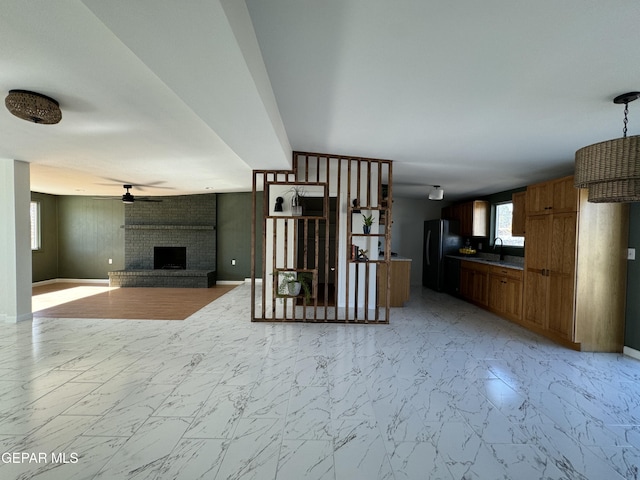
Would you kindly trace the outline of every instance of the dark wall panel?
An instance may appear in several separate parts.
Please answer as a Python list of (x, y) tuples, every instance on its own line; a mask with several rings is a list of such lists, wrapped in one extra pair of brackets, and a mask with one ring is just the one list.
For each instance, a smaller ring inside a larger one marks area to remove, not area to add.
[(624, 345), (640, 351), (640, 295), (638, 295), (638, 288), (640, 281), (640, 204), (635, 203), (630, 205), (629, 241), (628, 242), (629, 248), (636, 248), (636, 260), (627, 262), (627, 287), (625, 329), (625, 338)]
[(58, 227), (57, 223), (58, 209), (58, 196), (33, 192), (32, 191), (30, 200), (40, 202), (41, 245), (41, 249), (37, 251), (32, 251), (32, 281), (36, 282), (58, 278)]
[[(252, 207), (252, 193), (248, 192), (244, 193), (226, 193), (218, 194), (217, 211), (217, 239), (218, 243), (217, 274), (218, 280), (243, 280), (251, 276), (251, 229)], [(258, 231), (258, 245), (256, 245), (257, 265), (262, 265), (262, 217), (256, 220)], [(263, 207), (262, 196), (258, 194), (258, 211), (261, 212)], [(237, 260), (235, 266), (231, 264), (233, 259)]]
[[(59, 236), (58, 277), (66, 278), (108, 279), (108, 271), (124, 269), (124, 230), (122, 226), (124, 222), (124, 205), (121, 201), (113, 200), (98, 200), (83, 196), (60, 196), (58, 200), (58, 228)], [(111, 265), (107, 262), (110, 258), (114, 261)]]

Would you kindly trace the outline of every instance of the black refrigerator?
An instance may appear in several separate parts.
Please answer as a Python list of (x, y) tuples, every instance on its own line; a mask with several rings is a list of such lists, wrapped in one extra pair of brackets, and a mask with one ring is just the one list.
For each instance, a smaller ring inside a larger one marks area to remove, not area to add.
[(423, 285), (437, 291), (443, 291), (446, 289), (445, 280), (445, 256), (451, 254), (456, 254), (463, 244), (462, 239), (458, 234), (459, 230), (459, 222), (454, 220), (445, 220), (437, 219), (435, 220), (424, 221), (423, 265)]

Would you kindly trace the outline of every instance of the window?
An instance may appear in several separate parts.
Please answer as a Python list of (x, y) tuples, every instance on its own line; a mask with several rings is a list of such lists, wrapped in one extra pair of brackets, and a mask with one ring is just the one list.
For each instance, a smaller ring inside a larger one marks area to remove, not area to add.
[(30, 204), (30, 214), (31, 236), (31, 250), (40, 250), (41, 248), (40, 208), (40, 203), (32, 201)]
[(495, 223), (494, 238), (498, 237), (502, 240), (504, 245), (507, 246), (524, 247), (524, 237), (512, 237), (512, 218), (513, 206), (512, 202), (503, 202), (505, 203), (496, 204), (495, 209)]

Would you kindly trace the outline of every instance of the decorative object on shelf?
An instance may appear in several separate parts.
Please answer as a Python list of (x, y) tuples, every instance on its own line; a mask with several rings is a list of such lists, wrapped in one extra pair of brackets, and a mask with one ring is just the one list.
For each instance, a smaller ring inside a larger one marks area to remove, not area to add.
[(359, 249), (358, 254), (358, 256), (357, 260), (360, 261), (368, 261), (369, 259), (367, 255), (368, 251), (369, 250), (364, 249)]
[(302, 203), (302, 198), (305, 192), (303, 187), (294, 186), (287, 192), (291, 194), (291, 208), (293, 216), (301, 216), (303, 212)]
[(355, 199), (353, 199), (352, 204), (353, 208), (352, 213), (359, 213), (361, 212), (359, 208), (359, 202), (357, 198)]
[(5, 100), (5, 105), (9, 112), (21, 119), (40, 124), (57, 124), (61, 119), (61, 112), (58, 102), (52, 98), (42, 94), (25, 90), (10, 90)]
[(428, 199), (430, 200), (434, 200), (439, 201), (443, 200), (444, 194), (444, 192), (443, 187), (442, 189), (440, 185), (433, 185), (428, 195)]
[(313, 279), (313, 275), (309, 272), (281, 271), (277, 271), (273, 274), (277, 277), (278, 285), (277, 290), (280, 297), (298, 297), (303, 291), (304, 298), (307, 303), (311, 300), (311, 286)]
[(274, 212), (283, 212), (283, 204), (284, 200), (283, 197), (278, 196), (276, 199), (276, 200), (274, 208)]
[(640, 97), (640, 92), (630, 92), (618, 96), (613, 100), (614, 104), (624, 104), (623, 137), (598, 143), (579, 149), (575, 155), (575, 169), (574, 184), (576, 188), (588, 188), (588, 201), (598, 203), (631, 202), (640, 201), (640, 135), (627, 137), (628, 109), (628, 103)]
[(366, 234), (370, 234), (371, 230), (371, 227), (374, 222), (373, 214), (369, 215), (368, 216), (363, 214), (363, 233)]

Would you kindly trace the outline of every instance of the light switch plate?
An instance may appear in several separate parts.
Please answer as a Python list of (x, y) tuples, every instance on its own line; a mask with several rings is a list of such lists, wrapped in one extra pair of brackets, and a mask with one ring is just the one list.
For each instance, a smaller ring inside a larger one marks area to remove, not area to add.
[(628, 248), (628, 252), (627, 259), (630, 260), (635, 260), (635, 248)]

